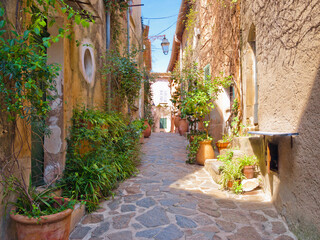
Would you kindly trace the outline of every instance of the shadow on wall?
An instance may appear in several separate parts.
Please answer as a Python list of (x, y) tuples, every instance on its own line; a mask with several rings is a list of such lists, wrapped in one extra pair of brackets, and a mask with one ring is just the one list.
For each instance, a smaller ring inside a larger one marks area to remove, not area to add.
[(320, 106), (320, 65), (319, 65), (309, 97), (309, 99), (306, 103), (304, 111), (301, 115), (297, 130), (300, 135), (294, 139), (292, 154), (292, 158), (290, 162), (291, 166), (291, 181), (287, 184), (281, 184), (279, 191), (280, 197), (288, 191), (292, 191), (292, 198), (289, 199), (287, 203), (283, 203), (283, 207), (282, 212), (287, 218), (288, 223), (291, 225), (292, 230), (296, 232), (297, 236), (302, 239), (320, 239), (320, 163), (319, 159), (320, 153)]

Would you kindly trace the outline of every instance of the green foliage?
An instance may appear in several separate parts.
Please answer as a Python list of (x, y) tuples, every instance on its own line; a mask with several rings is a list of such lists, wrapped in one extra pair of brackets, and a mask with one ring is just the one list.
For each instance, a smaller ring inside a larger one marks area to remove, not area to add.
[(227, 188), (227, 185), (229, 181), (233, 181), (233, 186), (231, 190), (238, 194), (242, 192), (242, 185), (236, 181), (246, 178), (244, 177), (243, 170), (244, 166), (250, 166), (255, 165), (257, 164), (257, 160), (256, 156), (252, 156), (244, 155), (235, 159), (233, 159), (233, 150), (231, 149), (224, 154), (219, 156), (218, 158), (219, 160), (224, 162), (224, 164), (222, 168), (222, 175), (220, 184), (225, 188)]
[(130, 123), (120, 115), (115, 113), (104, 113), (96, 110), (81, 108), (74, 111), (72, 120), (73, 124), (68, 144), (66, 166), (63, 177), (60, 183), (63, 189), (64, 196), (86, 201), (86, 205), (89, 212), (95, 210), (99, 203), (100, 199), (109, 195), (118, 182), (127, 178), (136, 172), (136, 167), (139, 157), (139, 140), (143, 127), (143, 123), (140, 119)]
[(224, 134), (226, 135), (223, 135), (222, 139), (217, 142), (222, 143), (224, 143), (231, 142), (233, 138), (232, 134), (231, 136), (228, 134)]
[(239, 194), (243, 192), (242, 188), (242, 184), (238, 181), (234, 181), (231, 189), (234, 193)]
[(152, 103), (153, 97), (151, 89), (151, 85), (154, 81), (154, 77), (146, 72), (145, 70), (144, 72), (144, 117), (149, 120), (148, 121), (151, 127), (154, 123), (154, 118), (152, 112)]
[(254, 155), (249, 156), (245, 154), (240, 157), (236, 159), (239, 163), (242, 168), (245, 166), (252, 166), (257, 165), (258, 161), (257, 157)]
[(225, 188), (227, 188), (227, 185), (229, 181), (233, 181), (234, 182), (238, 180), (240, 180), (244, 178), (244, 176), (242, 172), (242, 168), (238, 162), (236, 161), (230, 160), (232, 161), (226, 161), (224, 165), (222, 170), (221, 181), (221, 185)]
[(231, 161), (234, 154), (233, 149), (231, 149), (227, 150), (224, 154), (220, 154), (217, 158), (219, 161), (226, 162)]
[[(54, 24), (54, 20), (49, 13), (53, 14), (57, 12), (55, 0), (33, 0), (27, 1), (23, 11), (30, 16), (30, 22), (24, 27), (25, 31), (21, 33), (13, 27), (15, 26), (3, 17), (5, 9), (1, 8), (0, 17), (4, 20), (0, 20), (0, 90), (1, 94), (0, 99), (1, 104), (0, 111), (7, 112), (10, 120), (14, 120), (16, 116), (26, 119), (28, 123), (35, 119), (41, 123), (51, 109), (50, 103), (55, 97), (55, 84), (54, 80), (57, 76), (60, 69), (56, 64), (47, 64), (48, 57), (46, 53), (46, 48), (50, 46), (52, 42), (56, 42), (61, 38), (66, 36), (70, 38), (68, 26), (61, 28), (56, 36), (50, 36), (44, 29)], [(80, 17), (80, 13), (75, 11), (61, 0), (63, 12), (70, 15), (70, 19), (73, 16), (78, 24), (86, 25), (87, 20)], [(47, 91), (51, 93), (46, 95)]]
[(203, 72), (197, 68), (197, 64), (194, 63), (192, 70), (187, 70), (187, 79), (189, 86), (188, 90), (184, 98), (181, 103), (181, 113), (191, 117), (195, 119), (199, 119), (203, 118), (209, 114), (214, 107), (214, 103), (213, 102), (217, 99), (218, 95), (223, 89), (222, 87), (227, 87), (231, 84), (230, 77), (223, 77), (222, 72), (220, 76), (212, 79), (203, 77)]
[[(9, 176), (5, 181), (1, 181), (6, 185), (3, 196), (2, 203), (7, 207), (9, 203), (15, 207), (13, 214), (18, 214), (26, 216), (30, 218), (39, 218), (39, 220), (41, 216), (49, 215), (64, 211), (69, 208), (72, 209), (76, 202), (75, 200), (69, 200), (65, 202), (64, 199), (61, 199), (62, 203), (60, 204), (54, 197), (52, 192), (57, 189), (53, 188), (49, 188), (43, 191), (37, 191), (35, 187), (30, 187), (26, 189), (19, 179), (13, 176)], [(10, 193), (15, 193), (17, 196), (17, 202), (5, 202), (6, 198), (8, 197)]]
[(120, 102), (124, 103), (123, 99), (126, 99), (129, 106), (133, 106), (135, 99), (139, 96), (139, 92), (141, 88), (142, 80), (142, 74), (138, 68), (138, 64), (134, 59), (138, 51), (132, 51), (131, 55), (125, 54), (121, 55), (118, 51), (110, 51), (106, 53), (105, 63), (101, 71), (104, 76), (110, 74), (118, 97), (123, 101)]
[[(199, 132), (195, 132), (192, 134), (188, 135), (189, 141), (189, 143), (187, 147), (188, 155), (188, 159), (186, 162), (190, 164), (194, 164), (196, 161), (196, 157), (200, 144), (200, 142), (206, 139), (212, 140), (212, 138), (208, 138), (206, 133), (201, 132), (197, 131)], [(191, 142), (190, 140), (191, 136), (193, 136), (193, 140)]]

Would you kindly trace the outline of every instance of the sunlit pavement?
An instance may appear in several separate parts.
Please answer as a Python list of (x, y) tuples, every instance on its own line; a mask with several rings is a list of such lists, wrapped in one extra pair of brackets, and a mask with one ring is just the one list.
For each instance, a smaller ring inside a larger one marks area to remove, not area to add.
[(288, 229), (287, 225), (277, 213), (273, 206), (260, 191), (253, 195), (242, 195), (236, 196), (225, 191), (219, 190), (219, 186), (211, 178), (202, 166), (185, 164), (187, 156), (186, 149), (186, 139), (177, 134), (153, 133), (149, 139), (145, 139), (142, 147), (143, 153), (141, 166), (139, 167), (140, 173), (121, 184), (117, 191), (117, 196), (112, 200), (103, 202), (100, 209), (95, 213), (85, 216), (70, 236), (70, 239), (96, 240), (101, 239), (121, 240), (134, 239), (155, 239), (160, 240), (189, 239), (200, 240), (204, 239), (253, 240), (263, 239), (268, 240), (291, 240), (296, 238)]

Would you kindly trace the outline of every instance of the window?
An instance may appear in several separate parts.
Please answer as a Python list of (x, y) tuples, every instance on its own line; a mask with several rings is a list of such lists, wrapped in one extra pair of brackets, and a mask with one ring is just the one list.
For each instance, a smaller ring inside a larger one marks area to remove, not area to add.
[(204, 74), (205, 80), (209, 80), (210, 78), (211, 73), (210, 68), (210, 64), (207, 64), (204, 68)]
[(160, 129), (166, 129), (167, 127), (167, 118), (160, 118)]
[(160, 101), (158, 102), (163, 103), (168, 103), (167, 93), (168, 92), (164, 90), (160, 90)]

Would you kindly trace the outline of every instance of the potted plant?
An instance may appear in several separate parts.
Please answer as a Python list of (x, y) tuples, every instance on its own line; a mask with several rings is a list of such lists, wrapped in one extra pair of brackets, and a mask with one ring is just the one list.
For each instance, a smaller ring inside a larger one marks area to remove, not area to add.
[(204, 121), (205, 129), (205, 137), (200, 141), (199, 142), (199, 148), (196, 156), (196, 160), (197, 164), (202, 165), (204, 165), (206, 159), (213, 159), (214, 157), (214, 151), (212, 145), (212, 137), (209, 136), (208, 131), (209, 121)]
[(232, 137), (226, 134), (225, 134), (222, 139), (217, 141), (216, 144), (217, 147), (220, 154), (220, 152), (223, 148), (224, 149), (228, 148), (232, 139)]
[[(57, 189), (48, 187), (41, 191), (30, 185), (25, 185), (24, 176), (20, 179), (14, 176), (10, 176), (1, 182), (5, 188), (4, 194), (2, 202), (6, 207), (9, 205), (13, 205), (10, 215), (11, 218), (15, 223), (17, 230), (17, 237), (19, 240), (28, 239), (63, 240), (68, 238), (70, 231), (71, 215), (76, 201), (65, 198), (54, 196), (53, 191)], [(7, 199), (13, 192), (17, 197), (17, 201), (13, 202), (6, 201)]]
[(244, 177), (243, 173), (242, 172), (242, 168), (240, 164), (236, 161), (230, 160), (225, 162), (223, 167), (222, 170), (221, 182), (220, 182), (223, 187), (227, 189), (231, 189), (235, 186), (234, 185), (236, 181), (236, 188), (240, 183), (240, 182)]
[(242, 169), (243, 173), (246, 178), (246, 179), (250, 179), (254, 178), (255, 168), (256, 164), (257, 166), (258, 161), (256, 157), (257, 156), (251, 155), (253, 156), (243, 155), (236, 160), (240, 162), (239, 163)]

